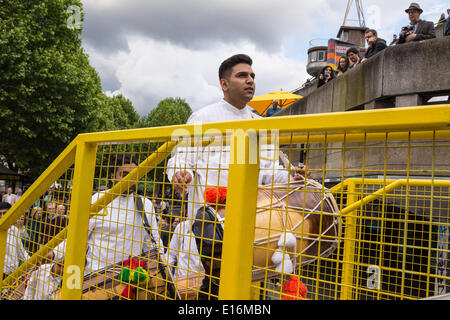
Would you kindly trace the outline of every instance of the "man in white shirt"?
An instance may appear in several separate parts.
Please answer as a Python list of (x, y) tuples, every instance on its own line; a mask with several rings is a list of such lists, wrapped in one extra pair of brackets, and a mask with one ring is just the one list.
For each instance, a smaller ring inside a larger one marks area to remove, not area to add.
[[(90, 219), (87, 244), (85, 275), (113, 264), (126, 260), (130, 256), (137, 256), (149, 251), (150, 247), (158, 249), (162, 246), (159, 239), (158, 224), (153, 206), (150, 200), (141, 197), (143, 207), (149, 226), (145, 226), (144, 216), (139, 213), (135, 205), (136, 197), (132, 193), (136, 190), (134, 185), (118, 196), (98, 215)], [(24, 299), (42, 300), (51, 299), (53, 292), (57, 290), (61, 279), (61, 266), (57, 263), (63, 263), (65, 254), (65, 240), (53, 250), (49, 257), (56, 264), (44, 264), (32, 274), (27, 288), (24, 295)], [(132, 171), (137, 166), (134, 160), (127, 154), (118, 154), (112, 162), (111, 181), (115, 184)], [(106, 191), (93, 194), (92, 203), (96, 202)]]
[[(20, 264), (30, 258), (27, 252), (24, 248), (20, 237), (18, 228), (13, 224), (8, 230), (7, 235), (5, 256), (3, 272), (3, 278), (5, 278), (19, 267)], [(0, 218), (11, 208), (10, 204), (6, 202), (0, 202)]]
[[(204, 205), (203, 192), (202, 188), (210, 186), (219, 186), (226, 187), (228, 183), (228, 173), (230, 153), (230, 146), (216, 146), (178, 148), (172, 158), (168, 160), (166, 173), (178, 193), (188, 199), (188, 220), (187, 224), (191, 224), (198, 211)], [(186, 124), (197, 124), (214, 122), (231, 121), (261, 118), (250, 110), (247, 104), (253, 97), (255, 92), (255, 74), (252, 69), (252, 59), (242, 53), (229, 58), (222, 63), (219, 69), (219, 75), (220, 83), (224, 96), (223, 100), (205, 107), (193, 113)], [(275, 150), (276, 146), (263, 146), (266, 152), (261, 152), (260, 163), (259, 185), (286, 183), (290, 179), (288, 171), (280, 165)], [(186, 261), (177, 263), (181, 266), (186, 266), (189, 260), (188, 271), (195, 272), (199, 270), (199, 263), (198, 250), (190, 245), (191, 249), (187, 251), (180, 251), (179, 258)], [(292, 181), (302, 179), (296, 175), (297, 171), (291, 170)], [(190, 233), (182, 232), (185, 237), (192, 237)], [(218, 287), (211, 289), (211, 293), (216, 294)], [(173, 255), (173, 249), (177, 247), (175, 243), (171, 243)], [(208, 287), (208, 283), (204, 282), (203, 287)], [(195, 240), (189, 242), (195, 244)], [(182, 246), (178, 247), (182, 250)]]
[(10, 204), (11, 206), (15, 204), (15, 201), (16, 203), (18, 199), (16, 195), (12, 193), (12, 189), (10, 186), (7, 190), (7, 192), (2, 198), (2, 202), (6, 202)]

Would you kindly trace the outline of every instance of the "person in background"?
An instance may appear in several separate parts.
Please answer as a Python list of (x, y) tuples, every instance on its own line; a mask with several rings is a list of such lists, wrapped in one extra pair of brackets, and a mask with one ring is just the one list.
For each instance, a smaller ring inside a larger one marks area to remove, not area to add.
[(420, 16), (423, 12), (419, 4), (415, 3), (411, 3), (410, 7), (404, 11), (408, 14), (408, 16), (411, 24), (402, 28), (398, 44), (406, 43), (413, 41), (420, 41), (435, 38), (435, 32), (434, 23), (429, 21), (421, 20)]
[(21, 188), (19, 188), (16, 193), (16, 197), (18, 201), (19, 200), (23, 193)]
[[(158, 227), (152, 202), (145, 198), (141, 198), (142, 204), (142, 210), (138, 210), (138, 196), (135, 196), (136, 188), (135, 184), (120, 194), (105, 208), (96, 216), (90, 219), (88, 228), (84, 275), (90, 274), (109, 265), (124, 261), (130, 257), (148, 253), (152, 249), (158, 250), (162, 245), (159, 238)], [(24, 294), (24, 300), (45, 300), (52, 299), (53, 292), (58, 289), (62, 278), (62, 265), (65, 259), (66, 239), (47, 255), (46, 259), (51, 262), (42, 265), (32, 273)], [(112, 184), (116, 184), (138, 166), (131, 154), (118, 154), (109, 162), (110, 168), (110, 179)], [(106, 191), (93, 194), (91, 202), (95, 203)]]
[(25, 249), (26, 249), (29, 254), (30, 254), (29, 248), (30, 240), (30, 233), (26, 225), (26, 218), (24, 213), (16, 222), (15, 225), (17, 228), (19, 232), (19, 236)]
[(350, 64), (349, 68), (351, 69), (360, 64), (362, 59), (360, 58), (359, 53), (359, 49), (355, 47), (354, 47), (347, 49), (346, 55), (349, 59)]
[(339, 60), (339, 64), (338, 69), (337, 76), (341, 76), (342, 75), (349, 70), (350, 66), (349, 58), (346, 56), (341, 56)]
[(270, 117), (283, 109), (278, 106), (278, 102), (277, 100), (273, 100), (272, 102), (272, 106), (268, 109), (266, 113), (266, 117)]
[(369, 46), (365, 55), (361, 62), (363, 63), (383, 50), (387, 47), (386, 42), (384, 39), (379, 38), (376, 30), (372, 29), (368, 29), (365, 34), (365, 38), (368, 45)]
[(327, 66), (323, 68), (322, 71), (319, 76), (318, 86), (317, 87), (319, 88), (324, 85), (330, 81), (332, 81), (334, 78), (334, 72), (331, 66)]
[[(25, 261), (30, 257), (27, 252), (24, 248), (20, 236), (18, 228), (14, 225), (11, 225), (7, 232), (6, 245), (6, 249), (4, 258), (3, 277), (4, 280), (7, 277), (13, 272)], [(4, 216), (11, 207), (10, 203), (4, 202), (0, 202), (0, 218)]]
[(28, 250), (32, 253), (36, 252), (40, 247), (42, 243), (41, 238), (41, 226), (43, 222), (42, 219), (42, 207), (33, 207), (30, 216), (26, 219), (30, 237), (29, 236), (30, 242), (28, 246)]
[(392, 41), (389, 45), (389, 46), (393, 46), (397, 44), (398, 42), (398, 38), (396, 34), (393, 35), (393, 39)]
[(13, 193), (12, 192), (12, 188), (10, 187), (8, 187), (7, 192), (2, 198), (2, 202), (6, 202), (10, 204), (11, 206), (15, 204), (16, 201), (17, 203), (17, 196)]

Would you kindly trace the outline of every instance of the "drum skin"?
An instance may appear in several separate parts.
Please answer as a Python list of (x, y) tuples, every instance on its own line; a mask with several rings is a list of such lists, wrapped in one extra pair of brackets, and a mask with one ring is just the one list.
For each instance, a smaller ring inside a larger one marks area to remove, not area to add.
[(278, 243), (283, 232), (291, 232), (296, 238), (296, 247), (280, 249), (292, 256), (296, 256), (297, 264), (305, 264), (310, 263), (321, 256), (328, 255), (334, 250), (339, 233), (338, 207), (333, 196), (323, 186), (316, 182), (308, 180), (305, 189), (305, 182), (287, 185), (275, 185), (269, 189), (262, 189), (258, 190), (255, 230), (254, 261), (254, 266), (262, 268), (274, 266), (270, 258), (278, 247)]

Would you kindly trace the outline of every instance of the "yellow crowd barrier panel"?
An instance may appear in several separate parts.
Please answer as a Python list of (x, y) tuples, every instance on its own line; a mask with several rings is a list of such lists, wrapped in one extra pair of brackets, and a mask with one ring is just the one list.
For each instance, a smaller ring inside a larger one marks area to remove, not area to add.
[(283, 117), (85, 134), (79, 135), (0, 219), (0, 276), (1, 299), (20, 300), (82, 299), (87, 300), (213, 300), (217, 299), (294, 300), (400, 300), (439, 297), (450, 292), (449, 218), (450, 156), (450, 105), (434, 106)]

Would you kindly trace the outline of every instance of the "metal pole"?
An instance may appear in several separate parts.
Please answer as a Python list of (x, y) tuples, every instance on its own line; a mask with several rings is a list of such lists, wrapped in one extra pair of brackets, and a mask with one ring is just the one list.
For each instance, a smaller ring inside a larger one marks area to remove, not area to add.
[[(230, 300), (228, 299), (247, 300), (251, 300), (251, 291), (253, 256), (253, 248), (256, 211), (257, 193), (259, 169), (259, 138), (256, 142), (256, 145), (251, 145), (251, 139), (246, 131), (244, 139), (236, 134), (232, 135), (228, 184), (228, 189), (224, 235), (222, 259), (220, 279), (219, 299)], [(245, 152), (245, 163), (239, 163), (238, 159), (243, 155), (242, 152)], [(256, 159), (252, 159), (250, 150), (256, 148)]]
[(76, 152), (73, 185), (71, 203), (71, 211), (69, 220), (63, 279), (61, 297), (64, 300), (80, 300), (82, 292), (82, 283), (84, 272), (87, 241), (92, 191), (96, 160), (96, 153), (97, 145), (80, 142), (77, 146)]

